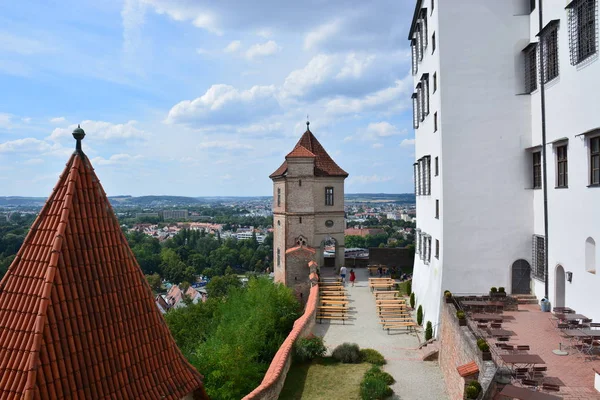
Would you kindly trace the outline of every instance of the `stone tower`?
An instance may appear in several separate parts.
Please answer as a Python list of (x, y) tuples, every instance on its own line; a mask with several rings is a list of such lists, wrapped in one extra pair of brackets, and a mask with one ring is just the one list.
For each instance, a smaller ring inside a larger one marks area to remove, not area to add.
[(292, 287), (308, 282), (309, 268), (307, 264), (313, 260), (322, 268), (328, 264), (323, 261), (326, 242), (335, 242), (335, 266), (338, 270), (344, 264), (344, 234), (345, 224), (344, 201), (344, 181), (348, 174), (335, 163), (312, 133), (307, 122), (307, 129), (294, 148), (285, 158), (283, 164), (269, 176), (273, 180), (274, 196), (273, 204), (274, 224), (274, 268), (275, 280)]

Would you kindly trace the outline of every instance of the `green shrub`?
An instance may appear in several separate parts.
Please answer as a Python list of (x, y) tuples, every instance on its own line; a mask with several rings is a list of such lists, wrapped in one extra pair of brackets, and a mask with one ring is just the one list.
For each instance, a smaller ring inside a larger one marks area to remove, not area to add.
[(406, 284), (407, 295), (412, 295), (412, 280), (408, 280)]
[(415, 303), (415, 297), (414, 293), (411, 293), (410, 296), (410, 305), (412, 309), (414, 309)]
[(360, 353), (361, 361), (363, 362), (367, 362), (376, 365), (382, 365), (386, 364), (386, 361), (383, 355), (377, 351), (373, 349), (361, 349), (359, 353)]
[(362, 400), (369, 400), (384, 399), (392, 395), (393, 391), (392, 390), (381, 377), (365, 377), (362, 381), (360, 387), (360, 394)]
[(460, 319), (464, 319), (465, 317), (465, 315), (464, 311), (460, 310), (459, 309), (456, 313), (457, 318)]
[(420, 327), (422, 325), (423, 319), (423, 310), (421, 305), (420, 304), (417, 310), (417, 323)]
[(429, 320), (426, 325), (425, 334), (425, 341), (431, 340), (433, 332), (432, 331), (432, 324)]
[(480, 338), (480, 339), (477, 340), (477, 345), (479, 349), (483, 352), (485, 352), (489, 351), (489, 346), (485, 339)]
[(490, 292), (493, 293), (497, 293), (497, 291), (498, 291), (496, 287), (491, 287)]
[(477, 345), (478, 347), (484, 343), (486, 343), (486, 340), (482, 338), (478, 338), (480, 339), (477, 339)]
[(498, 290), (499, 293), (505, 293), (505, 288), (503, 287), (499, 287)]
[(479, 393), (479, 392), (476, 387), (470, 385), (465, 388), (465, 392), (467, 399), (476, 399)]
[(446, 298), (450, 298), (452, 297), (452, 293), (450, 291), (446, 290), (444, 293), (444, 295)]
[(337, 360), (343, 363), (358, 363), (361, 361), (360, 350), (358, 345), (354, 343), (343, 343), (335, 348), (332, 353), (332, 357)]
[(322, 357), (326, 354), (327, 350), (322, 337), (314, 336), (310, 336), (305, 338), (301, 338), (296, 342), (295, 347), (295, 354), (298, 361), (303, 362), (309, 361), (314, 359), (318, 357)]
[(381, 368), (377, 366), (374, 366), (368, 370), (365, 374), (363, 379), (365, 379), (371, 377), (379, 378), (383, 380), (387, 385), (392, 385), (395, 381), (395, 379), (388, 373), (382, 370), (381, 369)]
[(469, 386), (471, 386), (475, 387), (478, 391), (478, 393), (481, 392), (482, 388), (480, 383), (478, 381), (474, 380), (469, 383)]

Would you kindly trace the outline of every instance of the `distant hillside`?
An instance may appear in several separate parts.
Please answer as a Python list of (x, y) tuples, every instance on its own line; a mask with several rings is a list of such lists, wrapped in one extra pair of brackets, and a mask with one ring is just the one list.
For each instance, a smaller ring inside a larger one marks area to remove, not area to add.
[(345, 198), (347, 201), (362, 202), (385, 202), (408, 203), (415, 203), (416, 201), (415, 194), (413, 193), (396, 194), (384, 193), (355, 193), (353, 194), (345, 194)]
[(10, 196), (5, 197), (0, 197), (0, 207), (13, 207), (17, 206), (26, 207), (40, 207), (44, 205), (46, 198), (40, 197), (30, 197)]

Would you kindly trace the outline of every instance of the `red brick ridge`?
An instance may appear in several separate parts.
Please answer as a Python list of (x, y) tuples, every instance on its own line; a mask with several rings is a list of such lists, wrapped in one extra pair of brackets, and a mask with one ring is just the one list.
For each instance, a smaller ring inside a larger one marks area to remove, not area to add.
[(260, 385), (249, 394), (242, 399), (249, 400), (261, 399), (279, 383), (284, 384), (279, 380), (285, 380), (284, 370), (288, 361), (292, 354), (293, 346), (300, 335), (310, 321), (315, 316), (319, 294), (319, 289), (318, 284), (311, 288), (307, 303), (303, 315), (295, 321), (293, 328), (276, 353)]

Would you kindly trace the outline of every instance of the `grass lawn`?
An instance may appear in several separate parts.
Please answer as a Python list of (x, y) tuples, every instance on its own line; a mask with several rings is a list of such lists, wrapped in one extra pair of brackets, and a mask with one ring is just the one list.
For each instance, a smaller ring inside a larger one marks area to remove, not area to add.
[(360, 399), (359, 392), (360, 383), (364, 374), (372, 365), (368, 363), (354, 364), (346, 364), (340, 363), (330, 358), (317, 359), (311, 363), (299, 364), (292, 364), (286, 378), (285, 383), (279, 398), (281, 400), (294, 400), (298, 399), (307, 400), (315, 400), (319, 399), (328, 400), (351, 400)]

